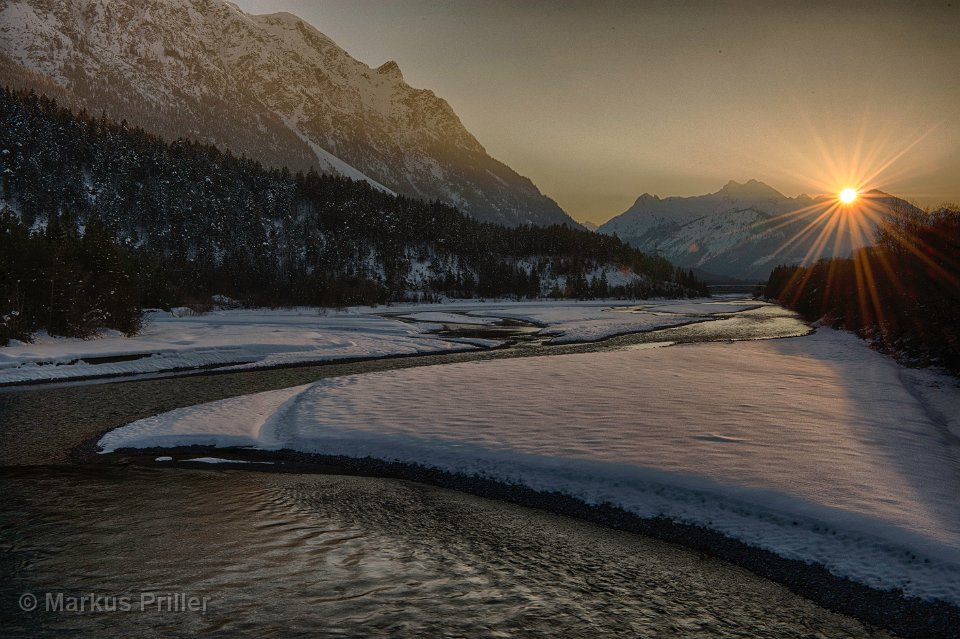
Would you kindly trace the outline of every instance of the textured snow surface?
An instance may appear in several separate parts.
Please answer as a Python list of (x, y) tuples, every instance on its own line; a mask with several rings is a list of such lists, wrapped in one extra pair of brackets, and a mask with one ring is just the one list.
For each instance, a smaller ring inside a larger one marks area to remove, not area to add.
[(479, 305), (471, 303), (453, 305), (449, 307), (472, 316), (517, 319), (545, 325), (544, 333), (557, 336), (552, 340), (558, 343), (601, 339), (615, 335), (652, 329), (701, 320), (710, 316), (734, 312), (764, 305), (764, 303), (701, 300), (662, 300), (641, 302), (572, 302), (568, 301), (546, 302), (490, 303)]
[[(320, 315), (316, 309), (264, 310), (219, 311), (200, 316), (178, 317), (171, 313), (157, 312), (148, 314), (146, 327), (140, 335), (129, 338), (113, 334), (90, 340), (67, 339), (39, 336), (34, 343), (0, 348), (0, 383), (22, 382), (90, 376), (159, 372), (208, 365), (232, 365), (236, 367), (267, 366), (309, 361), (402, 354), (467, 348), (470, 344), (441, 338), (426, 333), (428, 327), (396, 321), (370, 313), (352, 311)], [(84, 359), (127, 357), (142, 356), (128, 361), (90, 363)]]
[(496, 323), (498, 319), (494, 317), (483, 317), (468, 315), (464, 313), (457, 313), (441, 311), (421, 311), (401, 315), (401, 318), (422, 322), (445, 324), (456, 323), (463, 324), (487, 325)]
[[(114, 332), (89, 340), (54, 338), (40, 333), (33, 343), (0, 347), (0, 384), (111, 375), (152, 373), (210, 365), (248, 368), (357, 357), (370, 357), (498, 345), (497, 341), (478, 339), (454, 340), (429, 333), (443, 323), (456, 322), (482, 324), (496, 323), (499, 318), (527, 319), (546, 326), (548, 332), (565, 341), (596, 339), (619, 333), (643, 330), (698, 319), (703, 313), (721, 313), (749, 306), (741, 304), (702, 305), (698, 311), (687, 301), (662, 300), (639, 306), (633, 303), (549, 301), (535, 302), (491, 302), (463, 301), (426, 305), (398, 305), (388, 308), (358, 307), (324, 314), (313, 308), (282, 310), (225, 310), (192, 316), (187, 309), (147, 313), (145, 330), (130, 339)], [(380, 313), (404, 316), (418, 323), (404, 322), (384, 317)], [(100, 358), (127, 358), (123, 361), (96, 361)], [(677, 312), (659, 312), (677, 305)], [(656, 304), (657, 312), (643, 310)]]
[(643, 516), (662, 516), (706, 526), (784, 556), (819, 563), (834, 572), (879, 588), (901, 588), (909, 595), (960, 602), (960, 471), (957, 439), (942, 422), (942, 411), (960, 409), (960, 387), (928, 371), (919, 380), (851, 335), (823, 328), (812, 336), (781, 340), (694, 345), (444, 365), (346, 377), (182, 409), (132, 423), (102, 437), (101, 449), (187, 445), (250, 446), (405, 461), (524, 484), (537, 489), (559, 490), (593, 503), (610, 502)]
[(257, 464), (272, 465), (273, 462), (260, 461), (246, 462), (242, 460), (236, 460), (213, 457), (200, 457), (196, 458), (186, 459), (184, 461), (210, 464), (235, 463), (246, 463)]

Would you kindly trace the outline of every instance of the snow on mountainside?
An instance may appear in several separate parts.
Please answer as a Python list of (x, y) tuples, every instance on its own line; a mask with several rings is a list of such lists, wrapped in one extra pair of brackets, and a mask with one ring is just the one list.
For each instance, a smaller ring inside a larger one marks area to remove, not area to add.
[[(630, 209), (601, 226), (599, 232), (615, 235), (644, 251), (663, 256), (678, 266), (700, 269), (705, 272), (746, 279), (765, 279), (776, 264), (795, 264), (826, 257), (845, 257), (856, 247), (870, 241), (877, 218), (894, 208), (914, 209), (907, 202), (876, 190), (864, 194), (857, 206), (869, 206), (871, 212), (854, 220), (845, 218), (847, 214), (837, 209), (830, 215), (822, 215), (835, 204), (835, 199), (827, 197), (813, 199), (806, 195), (790, 198), (761, 182), (750, 180), (742, 184), (732, 181), (715, 193), (699, 196), (662, 198), (646, 193), (641, 195)], [(825, 229), (829, 240), (821, 247), (814, 247)], [(848, 229), (851, 224), (864, 226), (852, 236)], [(838, 241), (836, 232), (837, 228), (842, 229)]]
[(395, 61), (373, 69), (353, 58), (320, 31), (291, 14), (250, 15), (222, 0), (0, 0), (0, 80), (14, 88), (34, 88), (71, 107), (126, 120), (167, 138), (188, 137), (215, 144), (273, 165), (340, 173), (404, 195), (447, 202), (480, 219), (512, 225), (525, 223), (577, 225), (554, 201), (541, 194), (533, 183), (488, 155), (483, 147), (466, 129), (448, 103), (432, 92), (407, 85)]

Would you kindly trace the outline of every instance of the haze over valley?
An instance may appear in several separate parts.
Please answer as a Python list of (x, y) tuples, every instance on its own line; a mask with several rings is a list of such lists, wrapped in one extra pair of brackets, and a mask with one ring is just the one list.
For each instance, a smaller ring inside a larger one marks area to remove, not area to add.
[(960, 9), (953, 3), (520, 1), (516, 0), (0, 0), (0, 519), (0, 625), (3, 636), (476, 637), (487, 636), (956, 639), (960, 621), (960, 253)]

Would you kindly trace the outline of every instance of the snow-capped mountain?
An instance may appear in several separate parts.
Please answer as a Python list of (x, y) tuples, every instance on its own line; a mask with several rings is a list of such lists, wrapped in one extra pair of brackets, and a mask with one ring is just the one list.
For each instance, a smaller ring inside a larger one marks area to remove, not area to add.
[(0, 0), (0, 81), (13, 88), (33, 88), (72, 108), (124, 120), (170, 139), (185, 137), (212, 143), (278, 167), (339, 173), (403, 195), (450, 203), (476, 218), (507, 224), (577, 224), (529, 180), (493, 158), (465, 128), (447, 102), (430, 91), (407, 85), (395, 61), (374, 69), (353, 58), (324, 34), (292, 14), (250, 15), (223, 0)]
[(869, 243), (878, 220), (894, 208), (913, 209), (907, 202), (876, 190), (862, 195), (861, 201), (848, 209), (835, 206), (837, 199), (830, 197), (812, 198), (804, 194), (792, 199), (761, 182), (750, 180), (742, 184), (731, 180), (717, 192), (701, 196), (661, 198), (647, 193), (640, 196), (631, 208), (601, 226), (599, 232), (616, 235), (643, 251), (662, 256), (679, 266), (699, 269), (703, 272), (746, 279), (765, 279), (774, 266), (814, 261), (822, 257), (846, 257), (853, 248)]

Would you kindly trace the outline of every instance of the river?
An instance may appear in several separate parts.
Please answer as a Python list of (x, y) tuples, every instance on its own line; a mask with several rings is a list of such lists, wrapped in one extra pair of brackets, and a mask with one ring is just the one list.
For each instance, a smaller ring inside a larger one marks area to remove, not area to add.
[(237, 470), (149, 467), (121, 457), (105, 463), (92, 456), (95, 438), (112, 427), (171, 408), (338, 375), (426, 364), (639, 347), (652, 344), (799, 336), (810, 329), (779, 306), (765, 306), (716, 320), (583, 344), (551, 345), (544, 340), (520, 340), (513, 347), (489, 351), (16, 391), (0, 395), (3, 420), (0, 523), (4, 580), (0, 588), (3, 636), (175, 636), (256, 634), (260, 636), (506, 636), (556, 634), (573, 637), (610, 635), (708, 637), (884, 637), (888, 634), (825, 609), (739, 567), (680, 546), (554, 514), (409, 481), (330, 474), (274, 473), (266, 466)]

